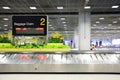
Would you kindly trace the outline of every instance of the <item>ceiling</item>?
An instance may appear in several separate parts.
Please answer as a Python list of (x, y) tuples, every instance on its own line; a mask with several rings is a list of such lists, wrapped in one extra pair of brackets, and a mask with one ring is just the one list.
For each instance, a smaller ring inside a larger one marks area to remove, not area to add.
[[(49, 36), (52, 32), (56, 31), (60, 31), (61, 34), (68, 38), (72, 38), (74, 34), (74, 30), (78, 25), (78, 12), (80, 7), (83, 6), (91, 6), (91, 9), (84, 9), (91, 12), (91, 37), (94, 38), (104, 38), (109, 37), (107, 38), (113, 37), (118, 38), (120, 33), (120, 7), (117, 8), (110, 8), (114, 5), (118, 5), (120, 6), (120, 0), (0, 0), (0, 32), (4, 32), (6, 33), (10, 30), (12, 30), (12, 22), (11, 24), (12, 19), (12, 15), (33, 15), (39, 15), (41, 14), (48, 15), (49, 19), (48, 21), (49, 21), (48, 27), (49, 29)], [(7, 6), (11, 8), (12, 9), (4, 9), (1, 7), (6, 6)], [(29, 8), (31, 6), (36, 6), (34, 7), (38, 8), (33, 10)], [(63, 9), (57, 9), (58, 6), (63, 6)], [(8, 18), (10, 20), (3, 20), (4, 18)], [(65, 20), (61, 20), (61, 18), (65, 18)], [(100, 19), (100, 18), (104, 18), (105, 19)], [(57, 14), (58, 12), (59, 14), (59, 15)], [(72, 14), (73, 13), (75, 14)]]

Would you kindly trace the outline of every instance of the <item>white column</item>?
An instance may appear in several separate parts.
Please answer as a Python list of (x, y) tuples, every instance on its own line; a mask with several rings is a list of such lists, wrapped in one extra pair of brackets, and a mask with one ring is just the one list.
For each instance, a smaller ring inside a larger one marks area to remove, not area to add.
[(78, 43), (79, 47), (79, 50), (90, 50), (90, 35), (91, 31), (90, 22), (90, 12), (89, 12), (82, 10), (80, 11), (79, 12), (79, 18), (78, 22), (79, 20), (78, 24), (79, 36), (79, 45)]
[(74, 41), (75, 49), (79, 50), (77, 49), (79, 49), (79, 44), (78, 46), (79, 40), (78, 28), (77, 27), (74, 31)]

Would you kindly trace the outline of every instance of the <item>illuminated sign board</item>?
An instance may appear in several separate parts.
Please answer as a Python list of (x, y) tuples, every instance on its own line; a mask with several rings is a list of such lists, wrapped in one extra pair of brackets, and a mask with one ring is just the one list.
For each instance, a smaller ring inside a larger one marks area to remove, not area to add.
[(12, 23), (13, 27), (12, 32), (13, 30), (13, 35), (18, 36), (16, 35), (21, 36), (19, 35), (32, 36), (39, 35), (43, 36), (47, 35), (47, 16), (13, 16), (12, 19)]

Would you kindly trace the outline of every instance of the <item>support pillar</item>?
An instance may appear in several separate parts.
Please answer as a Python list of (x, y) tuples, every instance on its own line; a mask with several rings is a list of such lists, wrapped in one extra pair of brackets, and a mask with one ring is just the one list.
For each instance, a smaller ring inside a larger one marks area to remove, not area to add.
[(79, 38), (79, 45), (78, 43), (79, 47), (79, 50), (90, 50), (90, 37), (91, 29), (90, 24), (91, 26), (90, 17), (90, 12), (82, 10), (78, 12), (80, 13), (79, 14), (78, 17), (79, 15), (78, 19), (79, 17), (78, 22), (79, 20), (78, 24)]
[(79, 48), (79, 44), (78, 46), (79, 41), (79, 37), (78, 30), (78, 26), (74, 31), (74, 43), (75, 47), (74, 48), (78, 50)]

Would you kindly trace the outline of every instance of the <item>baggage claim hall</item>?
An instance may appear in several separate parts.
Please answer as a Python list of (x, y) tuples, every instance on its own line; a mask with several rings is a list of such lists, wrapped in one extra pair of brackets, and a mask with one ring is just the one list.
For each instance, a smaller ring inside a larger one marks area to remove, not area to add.
[[(35, 79), (38, 80), (40, 75), (42, 79), (49, 80), (53, 80), (52, 76), (60, 79), (73, 80), (73, 78), (77, 80), (85, 80), (87, 76), (89, 80), (95, 80), (97, 79), (108, 80), (112, 79), (117, 80), (120, 78), (116, 73), (120, 73), (120, 0), (0, 0), (0, 74), (5, 74), (0, 76), (1, 79), (6, 80), (11, 76), (15, 77), (9, 80), (14, 80), (19, 79), (15, 76), (18, 76), (20, 80), (22, 79), (22, 76), (27, 79), (31, 80)], [(33, 78), (31, 78), (30, 74), (32, 74)], [(69, 76), (69, 79), (64, 76)], [(12, 73), (14, 75), (8, 75)], [(41, 74), (35, 74), (39, 72)], [(111, 78), (109, 77), (111, 73)], [(47, 76), (50, 77), (51, 78), (47, 78)]]

